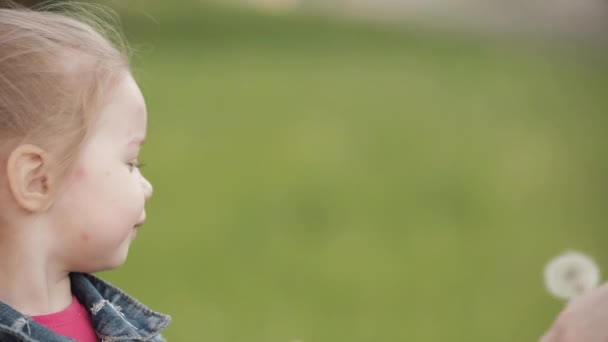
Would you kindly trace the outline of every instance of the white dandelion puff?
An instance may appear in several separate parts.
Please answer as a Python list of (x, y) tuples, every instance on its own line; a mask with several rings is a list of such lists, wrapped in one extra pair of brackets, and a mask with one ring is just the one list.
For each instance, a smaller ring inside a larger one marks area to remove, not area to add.
[(570, 251), (556, 257), (549, 262), (544, 270), (545, 284), (549, 292), (553, 295), (559, 298), (568, 300), (580, 295), (594, 288), (599, 284), (600, 278), (600, 272), (598, 267), (594, 261), (588, 256), (579, 252)]

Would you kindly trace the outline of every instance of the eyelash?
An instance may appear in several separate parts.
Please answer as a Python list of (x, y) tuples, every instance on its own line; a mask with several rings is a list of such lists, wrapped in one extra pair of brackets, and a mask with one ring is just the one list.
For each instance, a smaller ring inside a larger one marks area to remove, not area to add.
[(133, 163), (128, 163), (127, 165), (129, 166), (129, 170), (132, 171), (136, 168), (139, 169), (143, 168), (146, 164), (142, 163), (135, 162)]

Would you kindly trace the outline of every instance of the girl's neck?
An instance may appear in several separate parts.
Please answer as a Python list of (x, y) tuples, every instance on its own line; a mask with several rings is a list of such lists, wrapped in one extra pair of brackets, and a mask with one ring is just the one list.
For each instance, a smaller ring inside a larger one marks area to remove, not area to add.
[(60, 311), (68, 307), (72, 299), (69, 272), (63, 271), (51, 262), (49, 251), (44, 248), (48, 242), (44, 234), (33, 234), (37, 229), (20, 229), (0, 227), (0, 279), (0, 300), (20, 312), (31, 316), (47, 314)]

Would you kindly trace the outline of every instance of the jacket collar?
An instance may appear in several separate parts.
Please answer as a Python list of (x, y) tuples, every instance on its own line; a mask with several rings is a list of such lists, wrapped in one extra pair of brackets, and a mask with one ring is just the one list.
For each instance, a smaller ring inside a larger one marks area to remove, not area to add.
[(90, 312), (95, 330), (100, 337), (118, 337), (132, 339), (147, 340), (163, 331), (171, 321), (172, 317), (153, 311), (121, 290), (93, 275), (81, 273), (72, 273), (71, 276), (73, 293)]
[[(148, 340), (157, 335), (170, 323), (172, 317), (153, 311), (121, 290), (93, 275), (82, 273), (70, 273), (72, 292), (85, 307), (90, 312), (94, 328), (101, 339), (108, 340)], [(20, 313), (5, 303), (0, 302), (0, 332), (14, 336), (17, 340), (26, 341), (63, 342), (69, 340), (64, 337), (53, 333), (44, 326), (33, 321), (31, 317)]]

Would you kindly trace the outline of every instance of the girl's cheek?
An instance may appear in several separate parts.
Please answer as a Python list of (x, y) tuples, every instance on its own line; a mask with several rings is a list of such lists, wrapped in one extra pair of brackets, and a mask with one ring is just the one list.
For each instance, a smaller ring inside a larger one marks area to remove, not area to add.
[(86, 177), (86, 171), (83, 166), (78, 166), (74, 171), (73, 175), (73, 179), (75, 182), (79, 182), (83, 181)]
[(88, 233), (86, 232), (81, 232), (80, 237), (81, 241), (86, 242), (88, 242), (90, 239), (90, 237)]

